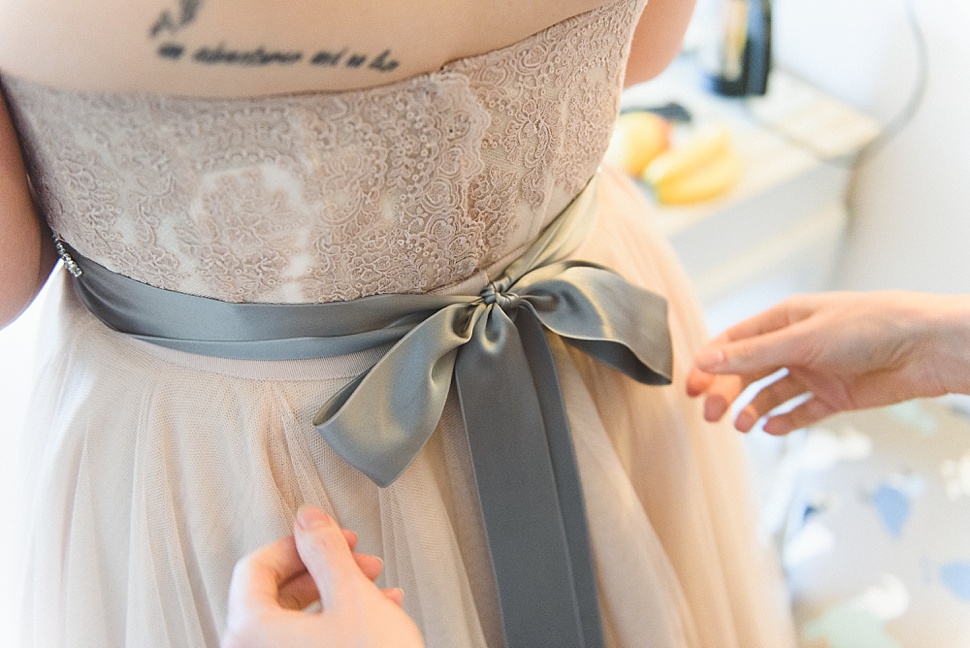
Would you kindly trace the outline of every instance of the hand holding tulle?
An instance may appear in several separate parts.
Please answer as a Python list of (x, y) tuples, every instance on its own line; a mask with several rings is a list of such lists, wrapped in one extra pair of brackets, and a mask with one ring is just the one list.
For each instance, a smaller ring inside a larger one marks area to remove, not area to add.
[[(372, 582), (380, 574), (382, 562), (374, 556), (350, 553), (358, 540), (353, 533), (340, 528), (331, 517), (316, 508), (305, 506), (298, 513), (293, 535), (256, 550), (237, 564), (231, 583), (227, 631), (222, 648), (421, 648), (424, 644), (418, 629), (401, 607), (403, 593), (397, 589), (381, 590)], [(321, 611), (307, 613), (303, 610), (316, 601), (320, 601)]]

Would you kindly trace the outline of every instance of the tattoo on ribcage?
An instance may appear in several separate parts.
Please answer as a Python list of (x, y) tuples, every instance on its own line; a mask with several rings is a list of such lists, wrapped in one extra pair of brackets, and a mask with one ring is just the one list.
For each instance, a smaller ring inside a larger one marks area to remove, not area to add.
[(376, 55), (352, 50), (347, 47), (337, 49), (327, 48), (308, 52), (274, 47), (234, 47), (223, 42), (213, 46), (204, 46), (191, 50), (174, 38), (183, 30), (195, 21), (205, 0), (179, 0), (177, 9), (170, 9), (162, 12), (149, 30), (150, 37), (153, 41), (163, 35), (168, 36), (156, 46), (156, 56), (167, 61), (185, 60), (209, 66), (222, 65), (241, 67), (290, 66), (301, 63), (311, 65), (318, 69), (363, 69), (380, 73), (392, 72), (400, 65), (393, 57), (390, 49), (386, 49)]
[(156, 38), (160, 33), (167, 32), (171, 34), (176, 33), (193, 22), (196, 18), (203, 3), (203, 0), (179, 0), (179, 10), (164, 10), (150, 28), (150, 34), (151, 38)]

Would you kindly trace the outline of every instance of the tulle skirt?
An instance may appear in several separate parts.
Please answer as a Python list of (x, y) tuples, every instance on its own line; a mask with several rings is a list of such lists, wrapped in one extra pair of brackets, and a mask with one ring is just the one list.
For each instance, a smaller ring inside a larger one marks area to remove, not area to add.
[[(256, 547), (289, 533), (296, 508), (304, 502), (319, 505), (361, 536), (359, 550), (381, 556), (386, 563), (380, 584), (404, 588), (406, 608), (422, 630), (429, 648), (496, 646), (501, 644), (496, 597), (460, 413), (452, 398), (431, 441), (397, 482), (381, 490), (334, 454), (310, 423), (320, 405), (376, 359), (371, 352), (333, 359), (270, 362), (213, 359), (159, 348), (108, 330), (79, 305), (67, 283), (54, 288), (42, 335), (45, 356), (23, 443), (28, 515), (23, 645), (42, 647), (217, 647), (224, 626), (228, 587), (235, 561)], [(735, 432), (703, 422), (699, 404), (685, 397), (683, 384), (693, 350), (706, 338), (702, 318), (687, 281), (634, 186), (605, 170), (594, 232), (574, 256), (609, 266), (631, 281), (668, 297), (675, 358), (674, 384), (668, 387), (643, 386), (572, 350), (556, 356), (583, 483), (607, 643), (615, 647), (783, 648), (794, 644), (784, 591), (768, 553), (755, 543), (746, 469)]]

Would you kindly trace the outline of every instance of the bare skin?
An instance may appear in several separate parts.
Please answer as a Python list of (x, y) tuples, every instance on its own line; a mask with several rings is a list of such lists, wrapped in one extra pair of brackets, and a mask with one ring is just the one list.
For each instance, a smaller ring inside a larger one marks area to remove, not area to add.
[(16, 319), (35, 297), (45, 282), (56, 262), (56, 258), (46, 225), (39, 216), (33, 204), (17, 139), (8, 114), (6, 103), (0, 98), (0, 234), (0, 317), (0, 328)]
[[(255, 0), (94, 0), (82, 6), (62, 0), (0, 0), (0, 73), (21, 76), (49, 86), (92, 91), (144, 92), (209, 97), (253, 96), (286, 93), (338, 91), (374, 87), (440, 69), (447, 62), (504, 47), (563, 20), (606, 4), (603, 0), (453, 2), (449, 0), (317, 0), (282, 0), (273, 4)], [(0, 112), (0, 326), (6, 326), (26, 308), (42, 287), (56, 259), (46, 227), (32, 203), (16, 136), (5, 107)], [(660, 72), (677, 52), (695, 0), (650, 0), (634, 37), (626, 83), (641, 82)]]
[[(420, 648), (424, 645), (418, 629), (402, 609), (403, 591), (395, 589), (380, 590), (372, 581), (380, 574), (382, 563), (374, 556), (351, 553), (357, 539), (355, 534), (341, 529), (331, 517), (315, 507), (303, 506), (298, 513), (293, 535), (261, 548), (237, 563), (230, 588), (229, 616), (222, 648), (289, 648), (296, 645), (305, 648)], [(316, 601), (320, 603), (320, 611), (307, 613), (302, 610)]]
[[(488, 52), (511, 44), (563, 20), (608, 3), (604, 0), (454, 2), (450, 0), (359, 0), (282, 0), (272, 3), (255, 0), (93, 0), (81, 10), (61, 0), (1, 0), (0, 5), (0, 70), (56, 87), (109, 91), (138, 91), (201, 96), (242, 96), (367, 88), (438, 70), (447, 62)], [(692, 0), (655, 0), (648, 3), (638, 38), (649, 45), (633, 57), (637, 80), (660, 72), (677, 50), (693, 4)]]
[[(838, 412), (886, 405), (920, 397), (932, 397), (952, 393), (970, 393), (970, 296), (891, 291), (871, 293), (831, 293), (794, 297), (727, 330), (699, 352), (686, 382), (689, 395), (705, 397), (705, 418), (713, 422), (722, 418), (739, 395), (751, 384), (785, 367), (789, 374), (765, 388), (736, 416), (735, 428), (746, 433), (766, 415), (765, 432), (780, 435), (810, 425)], [(776, 407), (807, 392), (814, 396), (788, 413), (770, 414)]]

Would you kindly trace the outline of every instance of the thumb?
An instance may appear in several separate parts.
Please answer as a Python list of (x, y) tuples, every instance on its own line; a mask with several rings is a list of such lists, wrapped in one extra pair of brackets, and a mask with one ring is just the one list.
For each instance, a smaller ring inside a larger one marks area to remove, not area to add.
[(347, 594), (352, 593), (362, 581), (370, 584), (369, 580), (362, 574), (351, 552), (349, 545), (340, 528), (332, 517), (315, 507), (302, 506), (297, 513), (297, 523), (294, 528), (297, 551), (318, 589), (323, 610), (339, 605)]

